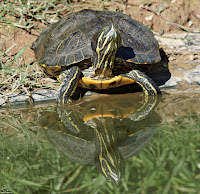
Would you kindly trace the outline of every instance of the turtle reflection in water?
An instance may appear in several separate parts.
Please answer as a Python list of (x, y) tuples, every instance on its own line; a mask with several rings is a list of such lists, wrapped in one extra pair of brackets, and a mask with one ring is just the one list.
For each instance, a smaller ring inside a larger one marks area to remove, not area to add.
[(153, 34), (145, 25), (135, 20), (124, 14), (118, 12), (86, 10), (79, 11), (68, 14), (58, 22), (50, 25), (45, 29), (33, 44), (32, 46), (39, 65), (43, 67), (44, 71), (48, 74), (55, 77), (62, 83), (58, 95), (58, 102), (62, 104), (66, 104), (70, 102), (73, 94), (77, 86), (91, 90), (94, 89), (98, 91), (121, 87), (127, 85), (131, 85), (135, 83), (139, 84), (146, 95), (159, 95), (161, 92), (156, 83), (150, 77), (145, 74), (150, 70), (151, 64), (157, 63), (161, 60), (158, 43)]
[(56, 149), (69, 158), (84, 165), (96, 165), (98, 171), (110, 181), (119, 184), (124, 173), (124, 158), (130, 157), (140, 151), (154, 134), (155, 126), (160, 123), (161, 120), (154, 110), (158, 103), (158, 97), (154, 96), (146, 98), (144, 103), (141, 103), (141, 96), (130, 94), (120, 95), (102, 96), (92, 100), (86, 101), (78, 106), (76, 105), (68, 107), (61, 107), (52, 112), (48, 111), (40, 120), (40, 125), (42, 126), (50, 141), (56, 148)]

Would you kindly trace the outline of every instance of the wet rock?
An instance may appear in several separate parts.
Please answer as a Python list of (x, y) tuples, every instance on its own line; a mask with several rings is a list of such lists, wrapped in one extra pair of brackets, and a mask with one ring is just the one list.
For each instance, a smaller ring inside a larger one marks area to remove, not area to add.
[(165, 91), (169, 94), (173, 94), (171, 95), (178, 94), (182, 95), (185, 94), (190, 94), (194, 95), (196, 94), (200, 94), (200, 88), (199, 86), (191, 87), (189, 85), (181, 88), (169, 88)]
[[(5, 106), (11, 104), (9, 105), (26, 104), (30, 104), (30, 98), (25, 92), (20, 94), (18, 93), (9, 95), (7, 98), (0, 98), (0, 106)], [(41, 90), (33, 91), (31, 92), (34, 103), (40, 102), (51, 101), (56, 100), (57, 98), (58, 91), (54, 90), (44, 89), (39, 89)]]
[(166, 82), (163, 86), (160, 87), (163, 88), (167, 88), (177, 86), (179, 83), (180, 81), (181, 83), (182, 79), (181, 77), (171, 77), (171, 79)]

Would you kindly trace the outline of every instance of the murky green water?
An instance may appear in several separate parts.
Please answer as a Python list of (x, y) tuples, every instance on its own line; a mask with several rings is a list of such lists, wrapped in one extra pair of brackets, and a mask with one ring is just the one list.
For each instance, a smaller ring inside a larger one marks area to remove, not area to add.
[(180, 92), (175, 94), (171, 90), (170, 94), (165, 94), (160, 98), (143, 98), (141, 94), (113, 95), (107, 95), (87, 97), (69, 107), (58, 107), (55, 102), (44, 104), (39, 104), (33, 107), (16, 107), (8, 109), (0, 108), (0, 126), (1, 130), (0, 151), (0, 187), (3, 193), (7, 192), (14, 193), (199, 193), (200, 187), (200, 94)]

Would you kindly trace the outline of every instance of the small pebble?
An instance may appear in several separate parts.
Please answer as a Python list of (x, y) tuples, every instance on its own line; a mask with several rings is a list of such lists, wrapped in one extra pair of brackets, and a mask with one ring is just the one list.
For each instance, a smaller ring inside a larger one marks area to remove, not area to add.
[(198, 59), (198, 55), (189, 55), (189, 59), (192, 61)]
[(169, 61), (173, 61), (177, 59), (176, 58), (172, 56), (171, 55), (168, 59)]
[(148, 21), (152, 21), (153, 17), (153, 15), (151, 15), (144, 18), (146, 19), (144, 20)]
[(191, 21), (188, 22), (188, 27), (191, 27), (193, 24), (193, 22)]

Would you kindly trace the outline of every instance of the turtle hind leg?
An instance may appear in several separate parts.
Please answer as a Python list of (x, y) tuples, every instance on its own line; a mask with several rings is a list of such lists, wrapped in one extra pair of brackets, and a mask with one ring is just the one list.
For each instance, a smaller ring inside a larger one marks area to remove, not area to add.
[(58, 103), (63, 105), (71, 102), (70, 98), (73, 94), (77, 86), (78, 80), (81, 74), (81, 71), (79, 67), (75, 66), (74, 66), (69, 69), (62, 72), (61, 73), (60, 78), (57, 79), (62, 82), (62, 83), (59, 90), (58, 95)]
[(162, 94), (158, 86), (157, 85), (150, 77), (138, 70), (133, 70), (128, 73), (127, 73), (125, 77), (127, 77), (136, 81), (136, 83), (137, 83), (141, 86), (143, 90), (145, 95), (158, 95)]

